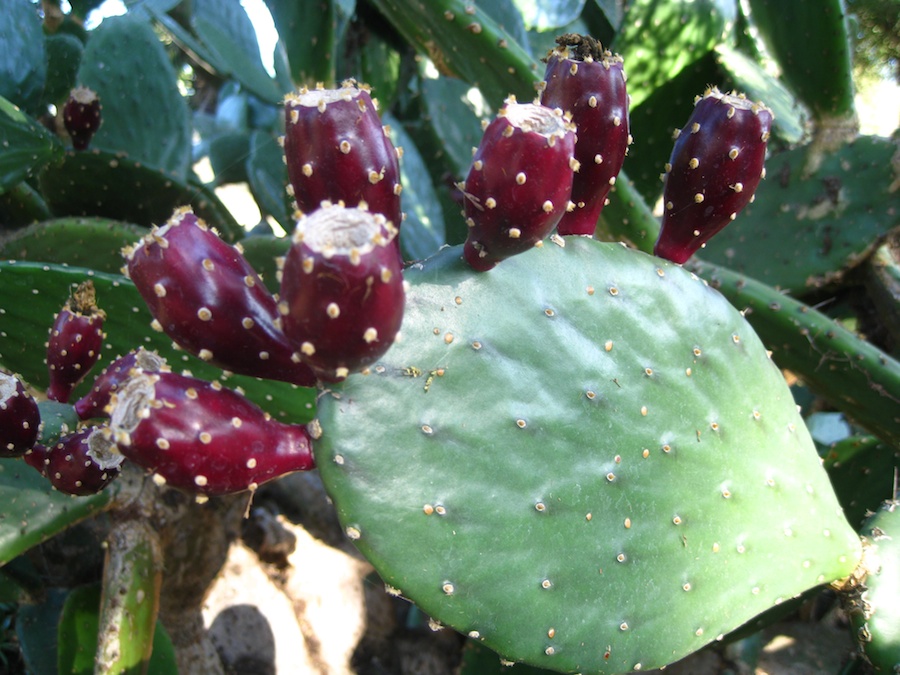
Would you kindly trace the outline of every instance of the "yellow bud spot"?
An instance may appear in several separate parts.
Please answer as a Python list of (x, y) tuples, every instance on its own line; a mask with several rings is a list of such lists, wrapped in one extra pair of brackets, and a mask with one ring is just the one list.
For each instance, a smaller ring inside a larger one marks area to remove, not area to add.
[(310, 342), (307, 341), (302, 343), (301, 348), (302, 353), (307, 356), (311, 356), (315, 354), (315, 349), (314, 345)]
[(576, 75), (578, 70), (578, 66), (576, 62), (573, 62), (570, 67), (569, 71), (572, 76)]
[(648, 410), (647, 406), (642, 406), (641, 409), (641, 415), (643, 416), (647, 416), (648, 414)]
[(552, 582), (548, 579), (544, 579), (541, 583), (542, 588), (547, 589), (548, 589), (552, 586)]
[(329, 317), (333, 319), (339, 317), (340, 313), (340, 308), (336, 303), (332, 302), (333, 303), (329, 303), (326, 309), (326, 312)]
[(728, 156), (731, 160), (735, 160), (739, 155), (739, 149), (737, 148), (733, 148), (729, 151)]
[(162, 298), (166, 296), (166, 290), (164, 286), (160, 283), (156, 283), (153, 288), (154, 292), (157, 297)]
[(694, 195), (694, 202), (698, 204), (703, 202), (704, 200), (704, 196), (702, 193), (698, 193)]
[(690, 169), (696, 169), (699, 165), (699, 160), (696, 158), (691, 158), (689, 161), (688, 165)]
[(495, 208), (497, 204), (496, 200), (492, 197), (488, 197), (485, 201), (485, 207), (489, 209), (493, 209)]
[(601, 154), (595, 154), (594, 158), (594, 163), (599, 165), (603, 162), (603, 158)]
[(625, 530), (626, 529), (630, 529), (632, 523), (630, 518), (625, 518), (624, 523)]
[(743, 190), (743, 186), (741, 182), (738, 182), (731, 186), (734, 191), (738, 193), (742, 192)]
[(349, 142), (343, 139), (339, 145), (340, 152), (344, 154), (348, 154), (351, 150), (351, 146)]
[(214, 356), (212, 351), (207, 349), (201, 349), (198, 354), (199, 358), (204, 361), (208, 361), (212, 360), (213, 356)]
[(448, 583), (443, 584), (442, 588), (443, 592), (447, 595), (451, 595), (455, 592), (455, 588), (453, 584), (448, 582)]
[(696, 122), (692, 124), (691, 131), (692, 134), (698, 133), (701, 127), (700, 124)]
[(197, 486), (202, 487), (206, 486), (208, 484), (208, 480), (206, 476), (198, 475), (194, 477), (194, 482)]
[(611, 340), (607, 340), (604, 345), (604, 347), (605, 351), (610, 352), (613, 348), (613, 341)]
[(447, 345), (452, 343), (454, 339), (454, 335), (453, 334), (448, 332), (444, 336), (444, 341)]
[(364, 331), (363, 338), (366, 343), (370, 344), (378, 340), (378, 334), (377, 330), (373, 327), (369, 327)]
[(617, 127), (620, 126), (622, 121), (620, 116), (614, 116), (612, 122), (613, 120), (613, 125)]
[(542, 205), (542, 210), (546, 213), (550, 213), (552, 212), (554, 208), (553, 204), (550, 200), (546, 200)]
[(509, 238), (516, 239), (520, 238), (521, 234), (521, 230), (517, 228), (510, 228), (508, 232), (508, 234)]
[(524, 429), (527, 425), (526, 421), (523, 419), (516, 419), (516, 424), (520, 429)]
[(212, 435), (208, 432), (201, 432), (199, 435), (199, 439), (201, 443), (205, 444), (209, 444), (212, 440)]
[(158, 438), (155, 443), (158, 448), (162, 450), (168, 450), (170, 447), (170, 442), (163, 438)]
[(206, 307), (201, 307), (197, 312), (197, 317), (202, 321), (208, 321), (212, 319), (212, 312)]
[(313, 174), (313, 168), (311, 164), (309, 163), (304, 163), (301, 169), (304, 176), (309, 177)]
[(524, 172), (520, 172), (516, 174), (515, 180), (518, 185), (522, 185), (525, 184), (526, 180), (526, 176)]
[(672, 201), (667, 201), (665, 205), (665, 208), (668, 210), (672, 210), (674, 207), (674, 205)]

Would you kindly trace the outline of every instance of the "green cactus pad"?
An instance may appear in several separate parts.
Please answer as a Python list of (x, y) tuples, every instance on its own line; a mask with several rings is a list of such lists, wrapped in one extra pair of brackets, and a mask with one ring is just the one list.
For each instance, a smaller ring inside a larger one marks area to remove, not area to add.
[(0, 239), (0, 259), (26, 259), (35, 261), (91, 267), (98, 271), (118, 273), (122, 266), (121, 248), (135, 242), (147, 231), (143, 228), (118, 221), (100, 218), (60, 218), (39, 223), (17, 231), (7, 238)]
[(20, 459), (0, 459), (0, 499), (3, 504), (3, 512), (0, 516), (0, 566), (4, 565), (32, 547), (43, 542), (74, 524), (95, 514), (106, 506), (113, 497), (117, 489), (116, 485), (97, 494), (85, 497), (75, 497), (56, 491), (46, 479)]
[(95, 91), (100, 98), (103, 109), (101, 126), (92, 141), (92, 147), (112, 152), (125, 152), (137, 161), (183, 180), (189, 175), (191, 159), (191, 128), (188, 104), (177, 88), (178, 77), (170, 59), (148, 20), (139, 13), (129, 13), (123, 16), (107, 18), (91, 35), (84, 52), (78, 75), (79, 83)]
[(749, 325), (725, 299), (682, 268), (615, 244), (569, 237), (506, 260), (489, 273), (475, 274), (460, 261), (460, 248), (450, 248), (405, 273), (411, 285), (401, 339), (367, 375), (356, 375), (320, 395), (317, 419), (323, 435), (315, 444), (317, 463), (346, 532), (395, 592), (410, 598), (435, 619), (482, 641), (508, 659), (568, 672), (617, 673), (669, 664), (736, 628), (763, 611), (806, 590), (851, 573), (860, 557), (860, 542), (844, 518), (785, 382)]
[(860, 650), (878, 673), (897, 673), (900, 669), (900, 605), (897, 601), (900, 593), (900, 503), (896, 498), (883, 503), (880, 509), (866, 523), (863, 534), (871, 547), (866, 556), (866, 562), (871, 568), (859, 595), (851, 600), (849, 610), (852, 625), (855, 631)]
[(885, 139), (865, 136), (827, 156), (812, 176), (803, 175), (811, 146), (805, 146), (769, 158), (766, 163), (767, 176), (757, 189), (755, 201), (739, 214), (736, 220), (710, 241), (702, 253), (703, 258), (732, 268), (768, 284), (798, 294), (839, 280), (871, 252), (873, 244), (900, 225), (900, 213), (896, 208), (896, 193), (891, 191), (898, 176), (890, 163), (897, 145)]
[(92, 150), (66, 153), (63, 160), (45, 169), (40, 176), (41, 190), (54, 213), (76, 216), (94, 216), (112, 218), (147, 226), (165, 223), (176, 207), (189, 204), (197, 215), (219, 230), (224, 238), (232, 240), (243, 235), (243, 230), (212, 192), (203, 186), (179, 180), (175, 177), (141, 164), (125, 155)]

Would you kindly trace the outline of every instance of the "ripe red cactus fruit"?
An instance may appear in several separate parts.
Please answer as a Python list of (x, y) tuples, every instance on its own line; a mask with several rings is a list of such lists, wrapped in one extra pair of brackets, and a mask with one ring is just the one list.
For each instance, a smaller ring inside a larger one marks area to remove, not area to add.
[(276, 421), (236, 391), (224, 388), (219, 384), (169, 372), (149, 373), (134, 368), (131, 378), (113, 394), (110, 428), (118, 447), (129, 460), (151, 471), (171, 486), (195, 493), (217, 495), (255, 489), (259, 485), (287, 473), (314, 468), (309, 434), (305, 426), (284, 424)]
[(86, 87), (77, 87), (71, 91), (70, 95), (63, 109), (63, 124), (71, 139), (73, 148), (77, 150), (83, 150), (87, 149), (94, 135), (100, 127), (102, 121), (100, 99), (94, 91)]
[(580, 166), (574, 176), (571, 200), (576, 206), (563, 215), (557, 228), (560, 235), (593, 235), (600, 213), (607, 202), (607, 196), (621, 170), (630, 140), (626, 80), (621, 57), (603, 49), (598, 41), (588, 36), (567, 34), (557, 38), (558, 47), (548, 54), (540, 101), (542, 105), (563, 110), (576, 127), (575, 158)]
[(0, 457), (17, 457), (22, 455), (33, 447), (39, 434), (41, 417), (37, 403), (33, 397), (27, 393), (21, 380), (14, 376), (0, 371)]
[(469, 229), (463, 257), (477, 271), (489, 270), (502, 260), (540, 244), (571, 206), (570, 198), (574, 172), (578, 166), (574, 156), (575, 137), (572, 126), (564, 120), (561, 111), (534, 104), (519, 104), (510, 98), (494, 120), (486, 128), (463, 188), (465, 199), (464, 211)]
[(109, 428), (98, 426), (89, 426), (61, 437), (54, 445), (47, 447), (37, 444), (25, 457), (26, 462), (46, 477), (57, 490), (73, 495), (82, 496), (95, 494), (103, 489), (119, 475), (124, 457), (117, 449)]
[(403, 316), (405, 297), (400, 256), (393, 242), (397, 232), (381, 214), (326, 203), (321, 209), (299, 219), (283, 266), (280, 304), (285, 332), (298, 346), (301, 356), (322, 381), (337, 381), (372, 364), (388, 350), (398, 334)]
[(50, 381), (47, 391), (47, 398), (63, 403), (67, 403), (73, 390), (89, 372), (99, 358), (105, 335), (102, 330), (106, 314), (97, 306), (95, 290), (92, 282), (88, 280), (79, 285), (56, 317), (50, 332), (47, 347), (47, 361)]
[(762, 104), (750, 102), (744, 95), (724, 94), (713, 87), (696, 99), (694, 109), (685, 128), (677, 132), (674, 147), (664, 175), (664, 209), (660, 233), (653, 250), (656, 255), (680, 264), (685, 262), (713, 236), (726, 226), (752, 199), (759, 182), (765, 174), (764, 162), (773, 116), (772, 112)]
[(139, 368), (146, 372), (158, 372), (166, 368), (166, 360), (155, 352), (146, 350), (141, 347), (116, 359), (106, 367), (102, 373), (95, 379), (90, 392), (75, 402), (74, 408), (80, 420), (103, 417), (108, 417), (108, 408), (112, 395), (131, 375), (133, 368)]
[(399, 229), (401, 221), (400, 194), (401, 190), (398, 154), (379, 118), (376, 104), (365, 87), (359, 87), (351, 79), (336, 89), (303, 89), (285, 98), (286, 128), (284, 147), (291, 192), (298, 209), (305, 214), (318, 209), (322, 201), (343, 202), (348, 206), (357, 206), (364, 202), (372, 213), (380, 213)]
[(315, 378), (310, 369), (301, 362), (281, 329), (277, 303), (238, 248), (230, 246), (189, 209), (179, 208), (163, 227), (154, 229), (136, 245), (126, 250), (126, 270), (154, 317), (154, 328), (163, 331), (182, 348), (198, 357), (235, 373), (288, 382), (303, 386), (314, 386)]

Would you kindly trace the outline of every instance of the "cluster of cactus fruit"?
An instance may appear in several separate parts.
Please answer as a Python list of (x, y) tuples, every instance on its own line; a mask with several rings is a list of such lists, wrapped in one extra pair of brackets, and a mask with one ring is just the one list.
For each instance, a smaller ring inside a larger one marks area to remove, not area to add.
[[(139, 346), (106, 366), (82, 397), (70, 400), (102, 356), (106, 314), (90, 280), (75, 289), (52, 323), (46, 347), (47, 400), (72, 407), (79, 425), (48, 435), (41, 420), (44, 410), (22, 378), (0, 372), (0, 457), (24, 459), (59, 491), (82, 497), (103, 491), (130, 462), (163, 484), (206, 498), (250, 490), (290, 472), (319, 468), (347, 536), (375, 565), (390, 593), (412, 598), (426, 613), (509, 659), (565, 672), (617, 673), (663, 666), (726, 635), (759, 614), (819, 585), (848, 578), (850, 616), (867, 658), (886, 672), (897, 669), (896, 563), (896, 501), (886, 504), (860, 537), (847, 523), (781, 373), (740, 313), (683, 265), (751, 203), (762, 179), (774, 114), (765, 104), (711, 87), (696, 98), (663, 172), (662, 217), (652, 256), (592, 239), (632, 144), (624, 61), (592, 37), (567, 32), (547, 55), (534, 102), (523, 103), (510, 93), (483, 131), (460, 189), (465, 242), (419, 262), (404, 264), (401, 159), (369, 87), (348, 79), (336, 88), (305, 87), (285, 98), (283, 147), (294, 228), (270, 279), (193, 208), (184, 205), (123, 250), (123, 270), (152, 315), (151, 328), (203, 363), (233, 374), (317, 390), (315, 419), (307, 424), (281, 422), (235, 388), (176, 369), (156, 352)], [(85, 156), (102, 118), (98, 96), (78, 87), (60, 111), (73, 148)], [(634, 590), (649, 587), (669, 611), (641, 603)], [(470, 23), (467, 34), (491, 33), (489, 24)]]
[[(388, 351), (401, 329), (405, 300), (402, 259), (397, 242), (401, 216), (399, 157), (367, 88), (349, 80), (336, 89), (305, 89), (286, 98), (285, 156), (297, 221), (290, 249), (279, 265), (280, 294), (271, 294), (238, 246), (229, 245), (187, 206), (177, 209), (170, 219), (124, 250), (126, 275), (134, 283), (154, 318), (152, 325), (192, 355), (231, 372), (305, 386), (340, 381), (375, 364)], [(88, 395), (74, 403), (81, 420), (110, 417), (107, 425), (83, 427), (46, 449), (37, 442), (36, 405), (16, 380), (16, 402), (3, 405), (13, 433), (6, 442), (10, 456), (23, 455), (62, 491), (85, 495), (104, 488), (117, 474), (124, 457), (153, 472), (160, 482), (210, 496), (256, 488), (266, 480), (315, 467), (306, 426), (281, 424), (233, 390), (171, 371), (160, 358), (139, 348), (115, 361), (98, 378)], [(628, 104), (622, 60), (588, 36), (566, 34), (548, 56), (546, 72), (535, 103), (521, 104), (512, 96), (485, 130), (462, 189), (469, 235), (461, 255), (473, 269), (483, 273), (509, 257), (540, 246), (550, 234), (591, 236), (629, 145)], [(678, 136), (665, 176), (665, 213), (656, 251), (660, 256), (682, 264), (747, 204), (760, 180), (772, 116), (764, 105), (712, 89), (697, 99), (686, 133)], [(58, 313), (47, 343), (48, 399), (64, 403), (98, 360), (104, 340), (104, 312), (97, 307), (92, 284), (86, 281)], [(100, 121), (99, 100), (89, 89), (73, 90), (63, 116), (76, 149), (85, 149)], [(23, 438), (19, 428), (34, 429), (34, 437)]]

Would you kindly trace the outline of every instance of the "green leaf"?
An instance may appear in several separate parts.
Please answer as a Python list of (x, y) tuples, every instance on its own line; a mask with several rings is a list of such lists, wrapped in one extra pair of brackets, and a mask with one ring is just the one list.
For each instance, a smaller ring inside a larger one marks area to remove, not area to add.
[(102, 123), (92, 142), (92, 147), (114, 153), (126, 153), (131, 160), (156, 169), (182, 181), (187, 178), (191, 160), (191, 131), (188, 107), (177, 86), (177, 75), (161, 43), (147, 20), (135, 14), (107, 18), (92, 32), (83, 56), (79, 74), (80, 83), (94, 90), (98, 95), (103, 106)]
[(18, 259), (86, 267), (105, 272), (118, 273), (123, 264), (121, 249), (133, 243), (146, 233), (146, 229), (135, 225), (102, 218), (61, 218), (38, 223), (18, 231), (0, 242), (0, 259)]
[(405, 260), (420, 260), (432, 255), (446, 242), (443, 213), (434, 190), (426, 164), (411, 138), (403, 129), (400, 122), (388, 114), (384, 114), (383, 121), (390, 127), (394, 145), (403, 149), (403, 156), (400, 164), (403, 189), (403, 206), (406, 217), (400, 230), (400, 244)]
[(61, 589), (49, 589), (44, 601), (35, 605), (24, 605), (19, 608), (16, 619), (16, 631), (23, 657), (31, 675), (59, 675), (57, 664), (57, 628), (60, 614), (68, 592)]
[(79, 418), (72, 405), (47, 400), (38, 402), (41, 419), (41, 426), (38, 441), (45, 446), (51, 446), (63, 435), (76, 430), (79, 422)]
[(264, 0), (272, 15), (289, 68), (290, 77), (296, 85), (314, 86), (318, 81), (328, 86), (335, 86), (335, 71), (339, 44), (355, 9), (355, 0)]
[(579, 17), (585, 5), (586, 0), (512, 0), (522, 14), (526, 26), (530, 29), (535, 29), (539, 31), (546, 31), (558, 28), (574, 21)]
[(742, 52), (723, 44), (717, 46), (715, 50), (717, 61), (733, 80), (738, 91), (745, 93), (751, 100), (764, 102), (774, 113), (773, 134), (787, 143), (794, 144), (804, 138), (807, 113), (793, 96), (779, 81), (768, 74), (761, 65)]
[(98, 639), (95, 643), (97, 655), (97, 673), (144, 673), (153, 655), (162, 580), (162, 554), (159, 534), (146, 520), (138, 517), (121, 519), (114, 524), (106, 540), (106, 553), (103, 575), (103, 589), (100, 606)]
[(211, 63), (222, 76), (232, 76), (248, 89), (264, 100), (273, 103), (280, 102), (283, 94), (263, 67), (255, 30), (240, 0), (193, 0), (191, 24), (196, 35), (206, 47)]
[[(95, 655), (97, 651), (100, 621), (101, 589), (99, 583), (75, 588), (67, 596), (59, 617), (58, 632), (58, 672), (68, 675), (93, 675), (95, 671)], [(128, 674), (144, 672), (149, 675), (172, 675), (178, 671), (173, 645), (161, 622), (157, 622), (153, 631), (152, 654), (144, 671), (139, 667), (125, 667), (121, 664), (103, 672)], [(118, 626), (127, 640), (130, 626)]]
[(0, 156), (0, 194), (12, 189), (22, 181), (33, 176), (42, 168), (62, 155), (64, 150), (58, 139), (36, 121), (27, 115), (6, 98), (0, 98), (0, 147), (4, 148)]
[(76, 86), (77, 74), (84, 49), (83, 43), (76, 37), (70, 34), (61, 33), (46, 36), (47, 74), (46, 81), (42, 97), (42, 103), (46, 105), (53, 104), (59, 108), (65, 103), (72, 88)]
[(250, 133), (249, 155), (246, 160), (246, 172), (251, 192), (263, 212), (272, 216), (286, 232), (291, 232), (293, 228), (291, 201), (286, 191), (288, 181), (283, 149), (274, 136), (267, 132), (255, 130)]
[[(108, 315), (103, 327), (107, 335), (104, 352), (93, 372), (97, 373), (116, 357), (140, 346), (160, 352), (174, 369), (188, 368), (195, 376), (209, 380), (219, 379), (225, 386), (242, 388), (247, 397), (281, 421), (303, 423), (309, 420), (314, 410), (315, 390), (283, 383), (236, 375), (227, 376), (220, 370), (173, 348), (169, 337), (150, 329), (151, 316), (133, 284), (123, 277), (75, 267), (64, 267), (28, 262), (0, 262), (0, 313), (3, 317), (3, 330), (0, 334), (0, 362), (13, 372), (19, 373), (29, 383), (39, 388), (46, 388), (47, 378), (44, 343), (54, 315), (66, 300), (72, 286), (90, 278), (95, 286), (98, 304)], [(75, 390), (75, 397), (83, 395), (91, 384), (86, 381)]]
[(218, 186), (230, 183), (238, 183), (247, 182), (246, 164), (249, 156), (250, 141), (248, 131), (221, 134), (212, 139), (209, 145), (209, 160), (214, 172), (213, 185)]
[(784, 80), (812, 112), (816, 119), (852, 116), (855, 111), (853, 74), (849, 33), (843, 0), (749, 0), (750, 18), (767, 48), (777, 61)]
[(4, 504), (3, 511), (0, 515), (0, 566), (69, 527), (101, 511), (111, 500), (115, 492), (115, 482), (107, 489), (95, 495), (84, 497), (74, 497), (54, 490), (47, 480), (23, 461), (18, 459), (0, 459), (0, 503)]
[(66, 153), (62, 161), (46, 168), (38, 178), (42, 192), (55, 213), (86, 217), (95, 216), (130, 222), (147, 227), (164, 223), (178, 206), (191, 205), (196, 214), (218, 229), (226, 239), (233, 240), (243, 235), (244, 231), (210, 188), (192, 180), (183, 181), (125, 156), (95, 150), (91, 151)]
[(672, 79), (681, 71), (708, 53), (727, 36), (737, 17), (736, 0), (637, 0), (629, 4), (622, 30), (615, 39), (611, 48), (622, 55), (628, 79), (628, 89), (632, 107), (637, 107), (660, 86)]
[(4, 192), (0, 192), (0, 229), (6, 229), (13, 230), (41, 220), (49, 219), (51, 215), (49, 208), (38, 191), (27, 182), (23, 181)]
[(900, 226), (900, 213), (896, 210), (895, 174), (890, 162), (897, 148), (894, 143), (883, 138), (863, 136), (825, 156), (813, 174), (807, 172), (808, 159), (814, 148), (803, 146), (769, 157), (766, 163), (767, 178), (760, 183), (753, 202), (738, 215), (737, 219), (709, 242), (702, 255), (705, 259), (728, 266), (769, 285), (801, 295), (838, 281), (863, 260), (876, 242)]
[(29, 112), (37, 112), (46, 76), (46, 63), (44, 49), (44, 38), (41, 20), (36, 4), (28, 0), (5, 0), (0, 17), (0, 97), (6, 98)]
[(410, 285), (402, 338), (368, 374), (352, 376), (319, 399), (318, 420), (322, 434), (315, 445), (317, 465), (346, 532), (392, 590), (414, 601), (427, 615), (481, 641), (508, 659), (567, 672), (620, 673), (662, 666), (708, 644), (762, 612), (810, 588), (849, 575), (861, 557), (859, 538), (844, 518), (784, 378), (745, 319), (726, 299), (681, 267), (618, 245), (570, 236), (506, 260), (487, 273), (475, 273), (462, 261), (460, 248), (449, 248), (404, 273)]
[(427, 55), (442, 74), (458, 77), (478, 87), (491, 105), (498, 108), (511, 93), (525, 102), (534, 98), (535, 64), (527, 48), (518, 43), (513, 35), (503, 28), (485, 11), (473, 4), (459, 0), (434, 0), (426, 4), (415, 0), (372, 0), (372, 3), (419, 52)]

